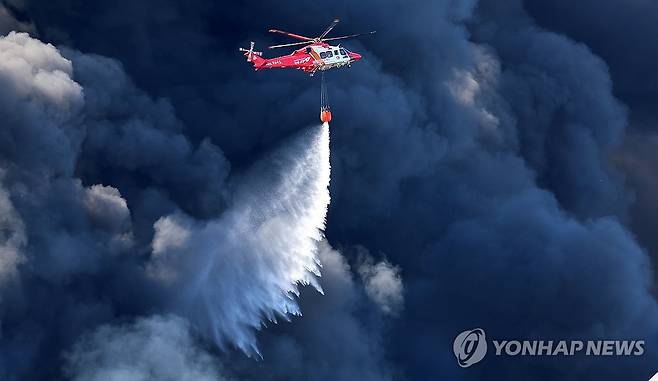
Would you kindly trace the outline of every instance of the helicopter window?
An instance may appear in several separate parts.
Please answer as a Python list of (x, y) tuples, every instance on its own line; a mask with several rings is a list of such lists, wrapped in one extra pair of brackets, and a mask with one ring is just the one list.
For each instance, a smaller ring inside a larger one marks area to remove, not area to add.
[(340, 51), (342, 55), (347, 55), (347, 51), (343, 48), (341, 48)]
[(309, 54), (311, 53), (311, 48), (309, 47), (307, 47), (305, 51), (308, 55)]
[(320, 55), (321, 58), (324, 59), (332, 57), (333, 55), (331, 51), (327, 51), (325, 52), (321, 52)]
[(334, 55), (339, 56), (339, 50), (335, 50), (334, 53)]

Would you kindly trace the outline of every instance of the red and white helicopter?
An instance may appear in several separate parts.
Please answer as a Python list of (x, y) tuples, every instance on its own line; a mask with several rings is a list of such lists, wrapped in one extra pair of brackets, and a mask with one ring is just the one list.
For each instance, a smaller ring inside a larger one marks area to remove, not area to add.
[(323, 33), (319, 37), (311, 38), (275, 29), (270, 29), (269, 32), (282, 34), (303, 41), (294, 43), (270, 46), (270, 49), (293, 46), (305, 46), (288, 55), (268, 59), (262, 58), (262, 52), (254, 52), (254, 43), (252, 41), (249, 49), (240, 48), (248, 62), (253, 63), (255, 70), (282, 68), (289, 68), (301, 70), (312, 75), (318, 71), (325, 71), (334, 68), (345, 66), (349, 67), (352, 63), (362, 59), (361, 55), (347, 50), (339, 45), (333, 46), (326, 43), (328, 41), (333, 41), (357, 37), (363, 35), (367, 35), (375, 33), (375, 31), (338, 37), (325, 38), (332, 29), (340, 22), (336, 18)]

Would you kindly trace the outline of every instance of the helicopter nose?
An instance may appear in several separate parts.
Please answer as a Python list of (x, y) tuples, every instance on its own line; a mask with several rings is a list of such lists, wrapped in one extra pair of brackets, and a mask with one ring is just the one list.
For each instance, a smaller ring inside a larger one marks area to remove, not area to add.
[(354, 61), (357, 61), (361, 59), (363, 57), (360, 54), (351, 52), (349, 54), (351, 59)]

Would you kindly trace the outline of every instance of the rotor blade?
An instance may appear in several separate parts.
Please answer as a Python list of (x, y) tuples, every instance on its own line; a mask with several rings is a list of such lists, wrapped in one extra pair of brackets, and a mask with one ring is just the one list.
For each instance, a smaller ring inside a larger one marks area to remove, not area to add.
[(337, 24), (341, 21), (338, 19), (334, 19), (327, 29), (317, 38), (320, 40), (322, 40)]
[(286, 47), (292, 46), (305, 45), (313, 43), (313, 41), (304, 41), (306, 42), (301, 42), (285, 44), (270, 46), (269, 45), (269, 49), (273, 49), (277, 48)]
[(320, 41), (332, 41), (344, 39), (352, 38), (365, 35), (370, 35), (376, 33), (376, 31), (370, 31), (372, 32), (362, 33), (356, 34), (343, 36), (330, 38), (323, 39)]
[(296, 34), (291, 33), (275, 29), (270, 29), (269, 32), (272, 33), (277, 33), (281, 34), (297, 39), (305, 41), (311, 41), (314, 39)]

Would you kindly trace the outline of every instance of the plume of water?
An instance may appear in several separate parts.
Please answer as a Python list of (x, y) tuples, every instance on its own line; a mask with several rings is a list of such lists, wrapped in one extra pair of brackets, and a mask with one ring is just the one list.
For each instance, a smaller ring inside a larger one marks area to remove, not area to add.
[(162, 218), (155, 223), (155, 234), (152, 244), (152, 257), (147, 269), (149, 275), (176, 295), (174, 309), (180, 314), (187, 317), (202, 333), (209, 335), (221, 346), (229, 342), (251, 355), (259, 355), (254, 332), (267, 322), (301, 313), (296, 300), (299, 285), (311, 285), (322, 292), (316, 278), (320, 275), (317, 243), (322, 239), (327, 209), (330, 199), (328, 188), (330, 177), (329, 148), (329, 124), (307, 130), (292, 139), (279, 150), (265, 157), (244, 175), (235, 186), (235, 195), (228, 209), (219, 219), (201, 222), (179, 213)]

